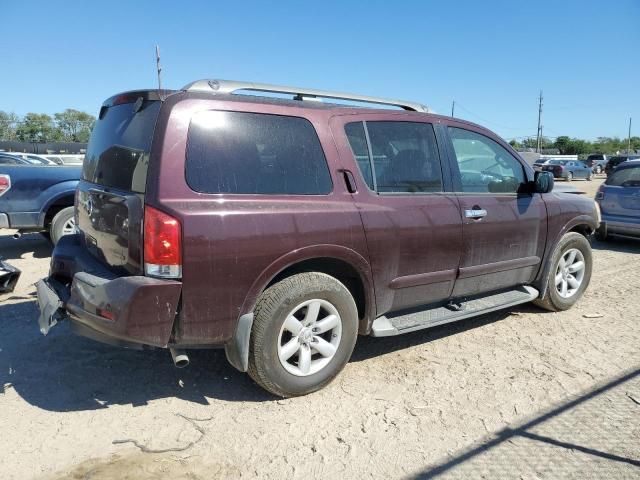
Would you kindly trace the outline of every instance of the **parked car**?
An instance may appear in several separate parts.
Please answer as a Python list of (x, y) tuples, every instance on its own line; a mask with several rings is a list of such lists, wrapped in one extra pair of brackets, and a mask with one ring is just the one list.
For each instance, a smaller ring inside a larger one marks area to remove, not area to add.
[(605, 240), (611, 235), (620, 235), (640, 237), (640, 160), (629, 160), (620, 164), (610, 175), (600, 187), (596, 195), (596, 199), (601, 211), (602, 221), (596, 233), (596, 239)]
[(533, 165), (533, 169), (536, 171), (541, 171), (543, 170), (543, 166), (548, 165), (551, 160), (552, 159), (538, 159)]
[(0, 153), (0, 230), (4, 228), (17, 229), (20, 234), (26, 232), (42, 232), (55, 243), (64, 235), (74, 232), (75, 224), (73, 213), (74, 194), (80, 174), (80, 167), (48, 165), (36, 165), (18, 157)]
[[(587, 197), (552, 192), (554, 178), (547, 172), (535, 173), (504, 140), (485, 128), (463, 120), (431, 114), (418, 103), (251, 83), (203, 80), (159, 97), (156, 89), (119, 94), (104, 102), (91, 136), (76, 199), (77, 234), (63, 237), (54, 249), (49, 276), (37, 283), (41, 332), (66, 319), (77, 332), (107, 342), (134, 347), (168, 347), (177, 367), (188, 364), (188, 348), (225, 348), (228, 361), (274, 395), (291, 396), (307, 394), (328, 384), (348, 362), (358, 335), (379, 337), (405, 333), (532, 301), (549, 310), (568, 310), (582, 295), (591, 277), (592, 257), (588, 236), (599, 226), (595, 202)], [(351, 107), (304, 100), (309, 97), (348, 100), (396, 106), (403, 110)], [(239, 94), (255, 91), (292, 95), (294, 100)]]
[(554, 178), (560, 178), (569, 181), (580, 178), (591, 181), (593, 173), (591, 169), (581, 161), (573, 160), (550, 160), (541, 167), (542, 171), (547, 171), (553, 174)]
[(45, 157), (60, 164), (69, 165), (80, 165), (83, 163), (84, 155), (80, 154), (57, 154), (55, 155), (46, 155)]
[(604, 172), (605, 167), (608, 160), (607, 155), (601, 154), (591, 154), (585, 159), (585, 164), (592, 169), (593, 173), (600, 174)]
[(605, 167), (605, 173), (609, 176), (620, 164), (629, 160), (635, 160), (640, 159), (640, 155), (618, 155), (610, 158), (607, 163)]
[(29, 164), (38, 165), (55, 165), (58, 163), (41, 156), (35, 154), (16, 152), (6, 152), (4, 153), (13, 156), (18, 157), (24, 160)]

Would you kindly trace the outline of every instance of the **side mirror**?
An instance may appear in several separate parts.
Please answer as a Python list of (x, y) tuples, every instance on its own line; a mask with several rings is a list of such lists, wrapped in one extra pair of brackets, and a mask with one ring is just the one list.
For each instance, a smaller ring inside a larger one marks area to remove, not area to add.
[(535, 193), (548, 193), (552, 191), (554, 186), (554, 178), (552, 173), (545, 171), (536, 171), (534, 179), (535, 189)]

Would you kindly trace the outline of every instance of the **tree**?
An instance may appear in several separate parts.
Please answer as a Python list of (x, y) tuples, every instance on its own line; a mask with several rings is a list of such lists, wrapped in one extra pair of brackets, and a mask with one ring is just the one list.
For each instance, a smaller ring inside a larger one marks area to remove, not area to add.
[(554, 146), (559, 150), (560, 154), (566, 154), (567, 147), (570, 142), (570, 138), (567, 136), (560, 136), (556, 138), (556, 140)]
[(95, 117), (87, 113), (72, 109), (67, 109), (63, 112), (54, 114), (57, 127), (61, 134), (64, 140), (72, 142), (87, 142), (89, 138), (92, 129), (95, 122)]
[(41, 142), (45, 142), (55, 140), (60, 137), (56, 130), (51, 117), (46, 114), (28, 113), (20, 124), (16, 130), (16, 135), (20, 141)]
[(0, 111), (0, 140), (16, 140), (16, 131), (17, 125), (19, 121), (19, 117), (13, 112), (8, 112)]

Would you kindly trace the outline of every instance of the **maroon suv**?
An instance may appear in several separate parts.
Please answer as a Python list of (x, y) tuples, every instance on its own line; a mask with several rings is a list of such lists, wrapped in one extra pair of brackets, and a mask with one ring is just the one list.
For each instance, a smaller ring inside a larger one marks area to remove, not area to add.
[[(66, 318), (76, 332), (102, 341), (137, 348), (148, 346), (169, 348), (178, 367), (188, 363), (187, 348), (225, 348), (228, 361), (275, 395), (290, 396), (310, 393), (329, 383), (349, 360), (358, 335), (390, 336), (425, 328), (532, 301), (548, 310), (567, 310), (581, 297), (591, 278), (592, 258), (588, 237), (599, 226), (595, 202), (583, 197), (552, 192), (553, 180), (547, 172), (535, 172), (500, 138), (480, 126), (457, 119), (435, 115), (419, 104), (313, 90), (224, 81), (197, 81), (178, 91), (135, 91), (117, 95), (104, 102), (90, 140), (75, 203), (77, 234), (61, 238), (52, 255), (50, 276), (37, 284), (42, 333)], [(374, 109), (317, 102), (321, 97), (400, 107)], [(265, 92), (294, 95), (292, 100), (265, 96)]]

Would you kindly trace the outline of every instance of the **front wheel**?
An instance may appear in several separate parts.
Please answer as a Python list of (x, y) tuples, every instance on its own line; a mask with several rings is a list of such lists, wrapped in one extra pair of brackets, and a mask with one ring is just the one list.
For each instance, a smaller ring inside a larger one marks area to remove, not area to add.
[(573, 180), (573, 174), (572, 172), (568, 172), (566, 179), (569, 183), (570, 182)]
[(542, 308), (552, 311), (560, 311), (569, 309), (581, 298), (590, 281), (592, 269), (592, 251), (588, 240), (582, 234), (571, 232), (564, 235), (557, 245), (551, 260), (551, 267), (546, 279), (546, 290), (543, 297), (537, 299), (532, 302)]
[(334, 277), (318, 272), (309, 272), (291, 276), (269, 287), (259, 298), (254, 314), (254, 321), (250, 341), (248, 374), (263, 388), (276, 395), (286, 397), (304, 395), (321, 389), (333, 380), (349, 360), (357, 338), (358, 318), (357, 307), (348, 289)]
[(595, 169), (595, 173), (599, 175), (600, 174), (602, 173), (602, 168), (601, 166), (597, 166)]

